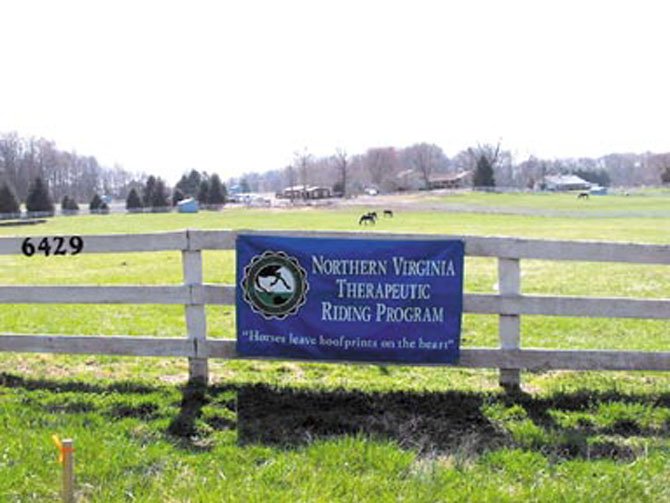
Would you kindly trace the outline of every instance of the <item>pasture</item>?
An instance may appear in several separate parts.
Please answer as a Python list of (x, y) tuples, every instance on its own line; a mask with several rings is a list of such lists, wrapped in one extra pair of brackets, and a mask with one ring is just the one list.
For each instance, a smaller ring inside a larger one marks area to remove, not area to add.
[(483, 210), (527, 214), (541, 214), (553, 216), (560, 216), (607, 217), (619, 216), (629, 218), (635, 216), (666, 218), (670, 216), (668, 201), (670, 189), (639, 189), (628, 192), (620, 190), (606, 196), (593, 195), (587, 199), (578, 198), (579, 192), (567, 192), (555, 193), (541, 192), (519, 193), (457, 192), (446, 195), (428, 198), (452, 208)]
[[(497, 371), (370, 365), (299, 364), (295, 362), (209, 361), (213, 385), (206, 389), (185, 388), (187, 361), (176, 359), (0, 354), (0, 495), (10, 501), (56, 501), (60, 484), (51, 433), (76, 439), (78, 497), (83, 501), (337, 501), (534, 500), (657, 501), (670, 499), (670, 375), (661, 373), (587, 372), (523, 373), (524, 394), (506, 395), (497, 387)], [(670, 206), (670, 199), (663, 195), (602, 198), (603, 206), (580, 219), (570, 212), (597, 201), (562, 200), (565, 195), (518, 195), (516, 206), (510, 194), (459, 194), (468, 211), (457, 212), (450, 202), (424, 201), (431, 209), (393, 208), (397, 215), (362, 230), (357, 221), (367, 207), (280, 210), (226, 209), (219, 213), (56, 217), (36, 227), (0, 227), (0, 235), (56, 235), (154, 232), (190, 228), (356, 230), (489, 235), (669, 244), (670, 218), (659, 218)], [(116, 284), (180, 284), (181, 260), (177, 252), (49, 257), (0, 256), (0, 284), (81, 285)], [(0, 305), (0, 333), (182, 336), (185, 330), (182, 306), (74, 306)], [(523, 261), (523, 292), (670, 298), (670, 273), (665, 266)], [(543, 348), (669, 350), (670, 323), (666, 321), (524, 317), (522, 328), (524, 346)], [(464, 347), (497, 346), (496, 316), (466, 315), (461, 342)], [(492, 292), (497, 287), (494, 260), (468, 258), (466, 265), (466, 292)], [(233, 284), (233, 252), (206, 252), (205, 282)], [(233, 308), (208, 308), (209, 337), (231, 337), (234, 330)], [(523, 214), (539, 200), (541, 196), (553, 214)]]

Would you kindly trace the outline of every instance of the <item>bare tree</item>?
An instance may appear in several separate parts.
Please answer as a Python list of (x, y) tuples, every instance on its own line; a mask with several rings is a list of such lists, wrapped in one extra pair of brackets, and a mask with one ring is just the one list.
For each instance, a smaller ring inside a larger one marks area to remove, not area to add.
[[(298, 172), (300, 179), (300, 183), (305, 190), (308, 185), (308, 178), (310, 165), (312, 161), (312, 156), (305, 147), (302, 152), (294, 152), (294, 164)], [(303, 192), (304, 195), (307, 192)]]
[(24, 200), (27, 193), (27, 185), (24, 187), (19, 184), (19, 179), (18, 175), (20, 171), (19, 165), (21, 157), (21, 141), (16, 133), (10, 133), (0, 137), (0, 163), (3, 173), (6, 178), (13, 186), (17, 193), (19, 200)]
[(289, 165), (285, 168), (285, 172), (287, 183), (287, 187), (289, 187), (289, 196), (292, 204), (293, 203), (296, 183), (296, 179), (295, 170), (293, 165)]
[(346, 197), (347, 193), (347, 173), (349, 165), (349, 160), (347, 152), (343, 149), (337, 148), (336, 153), (333, 157), (336, 167), (340, 175), (341, 191), (342, 197)]
[(481, 158), (484, 157), (492, 167), (495, 167), (499, 160), (501, 143), (499, 141), (496, 146), (489, 144), (478, 144), (477, 148), (468, 147), (468, 152), (473, 160), (475, 164), (480, 161)]
[(94, 156), (80, 156), (75, 152), (66, 152), (57, 149), (54, 142), (43, 138), (23, 138), (14, 133), (0, 134), (0, 170), (15, 189), (21, 200), (25, 200), (31, 180), (39, 176), (48, 185), (55, 199), (60, 200), (66, 195), (80, 201), (89, 201), (94, 194), (102, 191), (116, 196), (134, 177), (117, 166), (113, 170), (99, 165)]
[(665, 153), (663, 154), (656, 154), (649, 157), (646, 164), (649, 166), (649, 170), (656, 174), (657, 179), (663, 184), (670, 184), (670, 153)]
[(394, 179), (399, 167), (398, 159), (396, 150), (392, 147), (386, 147), (384, 148), (372, 148), (367, 151), (364, 159), (364, 163), (370, 176), (372, 183), (378, 187), (382, 187), (384, 185), (388, 188), (393, 189)]
[(650, 165), (645, 158), (636, 154), (616, 154), (614, 153), (603, 156), (598, 159), (598, 167), (606, 170), (609, 174), (613, 185), (626, 186), (638, 185), (646, 183), (657, 183), (657, 176), (651, 173), (645, 175), (646, 167)]
[(530, 190), (543, 187), (545, 177), (547, 173), (547, 167), (546, 162), (531, 155), (526, 161), (519, 163), (517, 167), (518, 173), (518, 177), (522, 186)]
[(430, 188), (430, 178), (433, 172), (436, 171), (441, 164), (446, 164), (447, 159), (441, 148), (434, 144), (420, 143), (411, 146), (405, 149), (404, 156), (413, 170), (417, 172), (423, 181), (425, 188)]

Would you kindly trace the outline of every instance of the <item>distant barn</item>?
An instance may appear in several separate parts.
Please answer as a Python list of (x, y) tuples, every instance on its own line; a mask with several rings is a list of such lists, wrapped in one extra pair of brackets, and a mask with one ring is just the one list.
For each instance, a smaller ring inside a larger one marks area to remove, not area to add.
[(468, 183), (471, 171), (466, 171), (456, 174), (437, 176), (431, 177), (429, 180), (428, 187), (430, 190), (441, 189), (456, 189), (465, 187)]
[(279, 193), (275, 195), (280, 198), (291, 199), (321, 199), (333, 197), (331, 188), (319, 186), (310, 186), (298, 185), (296, 186), (288, 187), (284, 189)]
[(589, 190), (593, 184), (575, 175), (554, 175), (546, 176), (544, 180), (544, 189), (551, 191), (560, 191), (583, 190)]

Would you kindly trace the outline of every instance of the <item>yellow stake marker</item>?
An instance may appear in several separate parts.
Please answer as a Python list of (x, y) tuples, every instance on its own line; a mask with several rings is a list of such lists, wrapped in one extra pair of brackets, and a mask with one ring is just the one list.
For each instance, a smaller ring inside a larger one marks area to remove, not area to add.
[(67, 503), (74, 503), (74, 454), (73, 440), (69, 439), (60, 440), (56, 434), (52, 435), (52, 439), (59, 451), (59, 455), (58, 462), (63, 465), (63, 492), (62, 490), (63, 501)]

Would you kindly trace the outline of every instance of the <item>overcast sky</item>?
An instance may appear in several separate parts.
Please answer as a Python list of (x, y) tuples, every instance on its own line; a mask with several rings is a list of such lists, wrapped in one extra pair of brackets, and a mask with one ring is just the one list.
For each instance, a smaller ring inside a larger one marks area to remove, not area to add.
[(522, 158), (530, 153), (541, 157), (596, 156), (612, 152), (670, 151), (670, 67), (668, 63), (670, 3), (659, 1), (416, 1), (210, 1), (59, 1), (5, 0), (0, 5), (0, 132), (18, 131), (23, 136), (42, 136), (54, 140), (59, 148), (96, 156), (101, 163), (161, 175), (172, 183), (189, 168), (219, 173), (224, 179), (246, 172), (283, 168), (304, 147), (317, 156), (332, 154), (338, 146), (354, 154), (376, 146), (404, 146), (423, 141), (439, 144), (448, 156), (478, 142), (498, 141)]

